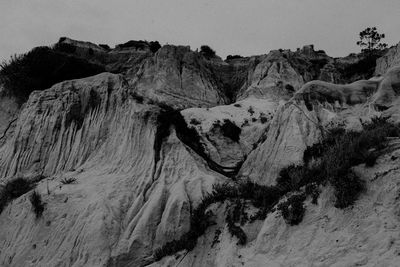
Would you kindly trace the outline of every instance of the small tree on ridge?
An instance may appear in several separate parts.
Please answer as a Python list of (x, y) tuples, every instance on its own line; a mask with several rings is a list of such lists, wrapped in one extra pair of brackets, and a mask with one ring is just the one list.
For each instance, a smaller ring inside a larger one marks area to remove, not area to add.
[(370, 55), (377, 51), (385, 49), (388, 45), (385, 43), (381, 43), (381, 40), (385, 38), (385, 34), (381, 33), (383, 34), (378, 33), (377, 28), (375, 27), (369, 27), (359, 33), (359, 36), (360, 40), (356, 44), (362, 48), (362, 52), (366, 53)]

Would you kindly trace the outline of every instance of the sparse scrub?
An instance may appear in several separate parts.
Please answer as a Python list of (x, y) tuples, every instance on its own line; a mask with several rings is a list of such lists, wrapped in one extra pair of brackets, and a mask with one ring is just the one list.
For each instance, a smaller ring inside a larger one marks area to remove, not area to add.
[(69, 178), (65, 178), (61, 179), (60, 183), (61, 181), (61, 184), (67, 185), (65, 184), (73, 184), (77, 182), (77, 179), (73, 177), (67, 177)]
[(346, 132), (341, 129), (332, 129), (324, 140), (306, 149), (304, 153), (304, 166), (291, 165), (281, 170), (275, 186), (268, 186), (260, 185), (250, 181), (243, 181), (236, 183), (229, 183), (214, 185), (212, 192), (204, 197), (197, 208), (192, 212), (189, 232), (177, 240), (170, 242), (155, 252), (154, 257), (157, 261), (167, 255), (171, 255), (182, 249), (192, 250), (196, 244), (197, 238), (203, 234), (208, 226), (212, 224), (210, 213), (206, 213), (207, 208), (213, 203), (229, 201), (233, 204), (226, 218), (229, 232), (238, 238), (240, 244), (246, 244), (246, 235), (241, 227), (235, 224), (241, 221), (245, 222), (243, 208), (245, 200), (259, 210), (249, 220), (265, 219), (267, 215), (288, 192), (303, 192), (296, 193), (276, 207), (289, 225), (297, 225), (302, 221), (305, 211), (304, 202), (307, 197), (312, 197), (312, 203), (316, 204), (320, 193), (319, 186), (329, 183), (334, 187), (336, 199), (335, 207), (344, 208), (352, 205), (358, 198), (364, 187), (362, 182), (350, 168), (354, 166), (366, 162), (368, 156), (367, 152), (371, 150), (377, 150), (385, 147), (387, 143), (387, 137), (399, 137), (399, 129), (395, 126), (382, 119), (375, 119), (370, 123), (364, 126), (364, 130), (360, 132)]
[(198, 119), (194, 118), (193, 118), (190, 120), (190, 124), (195, 125), (200, 125), (201, 123)]
[(5, 61), (0, 64), (0, 82), (3, 83), (7, 93), (16, 96), (22, 104), (29, 96), (33, 90), (44, 90), (61, 81), (91, 76), (105, 71), (103, 66), (92, 64), (85, 60), (67, 54), (72, 48), (65, 44), (60, 48), (38, 47), (25, 54), (12, 56), (9, 61)]
[(241, 128), (238, 127), (238, 126), (228, 119), (224, 119), (224, 120), (222, 125), (221, 126), (219, 121), (218, 121), (214, 123), (214, 127), (218, 125), (221, 129), (223, 136), (227, 137), (236, 142), (239, 142), (241, 132)]
[(279, 204), (277, 208), (281, 213), (283, 217), (287, 224), (292, 225), (298, 225), (302, 220), (304, 216), (305, 211), (304, 204), (303, 205), (305, 198), (306, 200), (306, 195), (304, 194), (297, 194), (292, 196), (291, 196), (285, 201)]
[(216, 53), (210, 46), (206, 45), (202, 45), (200, 48), (200, 52), (204, 57), (208, 59), (212, 58), (216, 56)]
[(341, 129), (337, 129), (331, 130), (329, 135), (323, 141), (308, 148), (304, 153), (304, 166), (300, 167), (303, 173), (301, 179), (291, 179), (292, 187), (298, 188), (304, 185), (312, 183), (323, 184), (328, 182), (334, 187), (336, 199), (335, 206), (339, 208), (345, 208), (352, 205), (357, 199), (364, 187), (363, 183), (351, 169), (354, 166), (364, 163), (372, 166), (378, 156), (378, 151), (387, 146), (387, 137), (399, 137), (399, 128), (383, 119), (373, 119), (371, 123), (366, 124), (361, 132), (346, 132)]
[(32, 205), (33, 210), (36, 216), (36, 218), (40, 218), (42, 215), (44, 210), (45, 204), (42, 200), (41, 195), (36, 191), (34, 191), (30, 196), (30, 198), (29, 199)]

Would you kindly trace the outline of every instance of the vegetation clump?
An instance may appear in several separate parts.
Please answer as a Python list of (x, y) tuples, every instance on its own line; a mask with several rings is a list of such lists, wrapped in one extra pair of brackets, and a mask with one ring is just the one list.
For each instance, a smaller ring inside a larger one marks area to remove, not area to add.
[(62, 185), (63, 183), (64, 185), (68, 184), (72, 184), (76, 183), (77, 179), (73, 177), (69, 177), (67, 178), (68, 177), (64, 178), (60, 181)]
[(34, 191), (30, 196), (29, 200), (32, 205), (33, 210), (36, 216), (36, 218), (38, 218), (42, 216), (44, 210), (45, 204), (42, 200), (41, 195), (36, 191)]
[(23, 178), (17, 178), (7, 182), (4, 187), (0, 190), (0, 213), (1, 213), (8, 203), (33, 189), (33, 183)]
[(226, 61), (230, 60), (244, 58), (242, 56), (238, 55), (229, 55), (226, 57)]
[(369, 54), (373, 54), (377, 51), (387, 48), (387, 44), (386, 43), (382, 43), (381, 40), (385, 38), (385, 34), (379, 34), (376, 27), (369, 27), (359, 33), (359, 36), (360, 40), (356, 43), (362, 48), (362, 52)]
[(292, 196), (291, 196), (285, 201), (279, 204), (277, 208), (281, 213), (286, 223), (292, 226), (294, 225), (298, 225), (303, 219), (305, 211), (305, 208), (303, 202), (304, 202), (306, 198), (306, 194), (297, 194)]
[(86, 77), (98, 74), (105, 71), (104, 67), (91, 63), (86, 60), (75, 57), (66, 53), (73, 48), (66, 44), (62, 44), (63, 47), (57, 47), (53, 48), (45, 47), (36, 47), (29, 52), (21, 55), (13, 55), (9, 61), (5, 61), (0, 64), (0, 81), (4, 86), (6, 93), (15, 96), (22, 103), (27, 99), (32, 91), (37, 90), (44, 90), (61, 81)]
[(200, 48), (200, 52), (204, 57), (208, 59), (212, 58), (216, 56), (216, 53), (210, 46), (206, 45), (202, 45)]
[(239, 142), (241, 132), (241, 128), (238, 127), (238, 126), (228, 119), (224, 119), (222, 126), (221, 124), (221, 129), (223, 136), (227, 137), (236, 142)]

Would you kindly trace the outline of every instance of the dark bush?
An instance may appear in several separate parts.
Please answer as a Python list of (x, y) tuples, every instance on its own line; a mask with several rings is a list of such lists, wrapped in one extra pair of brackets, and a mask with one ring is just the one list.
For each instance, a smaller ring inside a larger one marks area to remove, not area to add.
[(143, 50), (150, 46), (149, 45), (148, 42), (141, 40), (137, 41), (135, 40), (131, 40), (125, 43), (116, 45), (117, 48), (134, 48)]
[(320, 191), (318, 185), (315, 183), (310, 183), (312, 184), (307, 184), (305, 188), (305, 193), (307, 196), (311, 196), (312, 199), (311, 203), (316, 205), (317, 203), (318, 205), (318, 200), (320, 193)]
[(236, 225), (233, 223), (227, 223), (228, 230), (231, 235), (237, 237), (238, 239), (238, 244), (241, 245), (245, 245), (247, 241), (247, 237), (245, 233), (241, 227)]
[(14, 56), (8, 61), (4, 62), (0, 65), (0, 80), (4, 85), (6, 92), (17, 97), (21, 103), (25, 101), (33, 90), (44, 90), (61, 81), (86, 77), (94, 75), (105, 71), (103, 66), (92, 64), (87, 61), (64, 53), (48, 47), (38, 47), (25, 54)]
[(201, 123), (198, 119), (194, 118), (193, 118), (190, 120), (190, 124), (195, 125), (200, 125)]
[(290, 84), (286, 84), (285, 87), (285, 89), (291, 92), (295, 92), (295, 88), (291, 85)]
[(364, 55), (361, 59), (356, 61), (356, 62), (351, 64), (347, 64), (343, 66), (338, 65), (337, 67), (338, 69), (345, 79), (349, 79), (354, 76), (356, 77), (361, 76), (368, 78), (372, 76), (373, 76), (375, 70), (376, 64), (376, 60), (383, 55), (382, 51), (376, 51), (378, 52), (368, 55)]
[(268, 118), (264, 113), (260, 113), (260, 117), (258, 118), (260, 118), (260, 122), (263, 124), (267, 123), (269, 119)]
[(161, 47), (160, 43), (157, 41), (152, 41), (149, 43), (150, 49), (150, 50), (154, 53), (158, 51)]
[(200, 52), (204, 57), (208, 59), (212, 58), (216, 56), (216, 52), (210, 47), (206, 45), (202, 45), (200, 48)]
[(99, 44), (99, 48), (100, 47), (106, 50), (106, 51), (110, 51), (111, 49), (109, 45), (105, 44)]
[(244, 58), (242, 56), (238, 55), (228, 55), (226, 58), (226, 60), (231, 60), (235, 59)]
[[(236, 142), (239, 142), (240, 138), (241, 130), (238, 126), (228, 119), (224, 119), (223, 123), (224, 124), (220, 125), (221, 129), (223, 136), (227, 137)], [(219, 125), (220, 124), (216, 123), (217, 124)]]
[(336, 178), (329, 180), (333, 186), (335, 190), (335, 198), (336, 196), (335, 207), (343, 209), (350, 206), (354, 204), (354, 203), (358, 198), (364, 188), (364, 184), (362, 180), (353, 172), (351, 170), (347, 170), (343, 169), (344, 170), (335, 177)]
[(68, 177), (70, 178), (65, 178), (61, 179), (60, 183), (61, 181), (61, 184), (67, 185), (65, 184), (72, 184), (76, 183), (77, 179), (73, 177)]
[(4, 186), (0, 192), (0, 213), (1, 213), (8, 203), (14, 199), (15, 199), (26, 193), (32, 189), (34, 188), (33, 183), (32, 183), (27, 180), (23, 178), (16, 178), (16, 179), (8, 181), (5, 186)]
[(367, 156), (365, 160), (365, 163), (367, 167), (371, 167), (375, 165), (378, 157), (378, 154), (376, 153), (370, 152)]
[(294, 195), (290, 197), (285, 201), (279, 204), (277, 208), (281, 213), (283, 217), (287, 224), (291, 225), (295, 225), (299, 224), (302, 220), (304, 216), (305, 210), (303, 203), (306, 198), (306, 194), (297, 194), (299, 195)]
[(43, 213), (45, 205), (45, 203), (43, 203), (41, 196), (37, 191), (34, 191), (30, 196), (30, 198), (29, 199), (32, 205), (33, 210), (37, 218), (41, 217)]

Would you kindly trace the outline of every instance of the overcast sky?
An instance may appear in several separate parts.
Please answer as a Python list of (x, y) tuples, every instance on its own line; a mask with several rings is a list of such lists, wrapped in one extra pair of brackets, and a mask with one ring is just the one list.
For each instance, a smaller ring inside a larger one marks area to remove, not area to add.
[(0, 60), (8, 59), (11, 54), (25, 52), (36, 46), (53, 44), (62, 36), (98, 43), (106, 43), (111, 46), (130, 40), (157, 40), (162, 43), (190, 45), (193, 50), (205, 43), (214, 48), (220, 56), (224, 57), (229, 54), (253, 55), (266, 53), (273, 49), (285, 48), (295, 49), (306, 44), (314, 44), (316, 49), (323, 49), (331, 56), (343, 56), (360, 50), (355, 44), (360, 31), (369, 26), (378, 26), (378, 31), (386, 33), (386, 42), (390, 45), (400, 42), (400, 0), (188, 0), (0, 0)]

